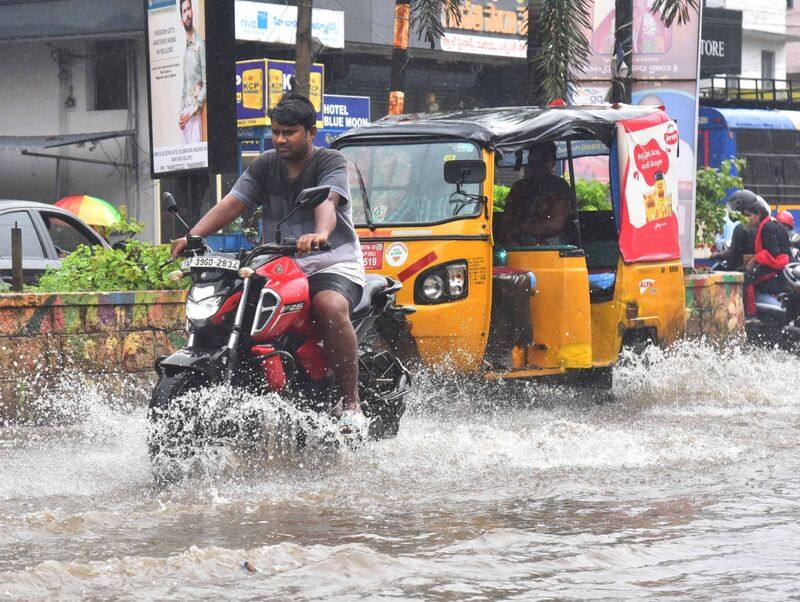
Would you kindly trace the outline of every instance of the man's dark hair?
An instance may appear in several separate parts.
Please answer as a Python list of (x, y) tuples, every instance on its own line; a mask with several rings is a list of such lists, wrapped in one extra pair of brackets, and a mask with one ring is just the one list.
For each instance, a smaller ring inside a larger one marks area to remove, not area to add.
[(182, 7), (185, 2), (188, 2), (191, 6), (192, 4), (192, 0), (178, 0), (178, 4), (179, 12), (182, 12)]
[(268, 111), (268, 116), (275, 122), (281, 125), (288, 126), (302, 125), (305, 129), (309, 130), (316, 125), (316, 112), (314, 107), (308, 98), (300, 94), (293, 92), (286, 92), (276, 106)]
[(546, 158), (552, 160), (554, 163), (557, 159), (556, 143), (550, 141), (533, 144), (529, 149), (529, 160), (531, 156), (542, 158)]

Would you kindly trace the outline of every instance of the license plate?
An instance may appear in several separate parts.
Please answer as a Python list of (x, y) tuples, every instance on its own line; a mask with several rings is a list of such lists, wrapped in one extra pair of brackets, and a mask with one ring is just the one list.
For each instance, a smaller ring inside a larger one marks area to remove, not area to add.
[(236, 259), (221, 257), (203, 256), (186, 258), (181, 265), (182, 269), (199, 268), (204, 268), (226, 270), (237, 271), (240, 266), (240, 262)]
[(361, 245), (365, 269), (369, 270), (372, 269), (382, 269), (384, 243), (362, 243)]

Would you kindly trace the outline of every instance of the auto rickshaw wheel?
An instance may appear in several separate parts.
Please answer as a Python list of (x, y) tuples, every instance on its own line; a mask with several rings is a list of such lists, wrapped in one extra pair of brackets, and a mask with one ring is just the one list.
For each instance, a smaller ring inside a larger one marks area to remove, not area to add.
[(613, 383), (613, 366), (604, 366), (585, 369), (573, 370), (569, 371), (567, 375), (567, 380), (569, 385), (577, 388), (586, 389), (597, 391), (608, 391), (612, 389)]

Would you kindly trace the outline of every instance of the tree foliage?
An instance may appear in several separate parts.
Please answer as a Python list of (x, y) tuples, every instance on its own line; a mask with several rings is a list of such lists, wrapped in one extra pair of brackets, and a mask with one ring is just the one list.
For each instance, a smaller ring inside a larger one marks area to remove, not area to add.
[(461, 19), (461, 7), (467, 4), (466, 0), (411, 0), (411, 26), (417, 33), (420, 39), (425, 39), (430, 45), (431, 49), (435, 49), (435, 44), (444, 33), (443, 22), (460, 23)]
[[(590, 30), (588, 0), (530, 0), (528, 10), (528, 27), (534, 27), (540, 43), (538, 50), (533, 56), (531, 65), (533, 72), (529, 76), (541, 92), (542, 100), (537, 104), (544, 104), (557, 98), (567, 98), (570, 86), (587, 67), (591, 52), (585, 33)], [(538, 16), (538, 22), (534, 22), (530, 15)]]
[(651, 8), (654, 13), (659, 14), (665, 26), (670, 27), (676, 20), (679, 25), (687, 23), (691, 16), (691, 11), (699, 12), (699, 0), (655, 0), (652, 5)]

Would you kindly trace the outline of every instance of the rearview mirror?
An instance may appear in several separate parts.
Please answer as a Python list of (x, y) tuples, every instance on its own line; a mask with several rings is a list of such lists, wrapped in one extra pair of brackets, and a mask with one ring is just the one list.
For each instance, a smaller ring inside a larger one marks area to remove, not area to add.
[(319, 187), (307, 188), (300, 192), (297, 202), (302, 209), (314, 209), (323, 203), (328, 197), (330, 193), (330, 186), (317, 186)]
[(172, 194), (168, 192), (164, 192), (162, 195), (162, 199), (166, 204), (167, 210), (173, 213), (177, 213), (178, 209), (178, 206)]
[(481, 183), (485, 181), (486, 177), (486, 163), (482, 160), (453, 160), (444, 162), (444, 179), (447, 183), (460, 185), (467, 184)]

